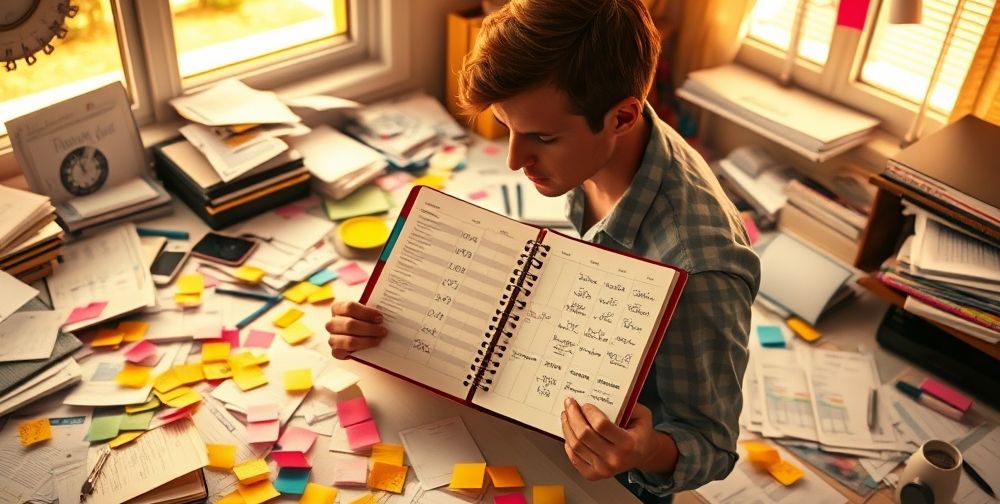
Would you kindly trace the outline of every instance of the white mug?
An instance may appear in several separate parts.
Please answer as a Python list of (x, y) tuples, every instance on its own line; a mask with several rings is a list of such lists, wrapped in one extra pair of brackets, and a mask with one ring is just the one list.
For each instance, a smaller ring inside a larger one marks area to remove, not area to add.
[(960, 480), (962, 468), (962, 456), (960, 451), (950, 443), (939, 440), (931, 440), (924, 443), (907, 461), (896, 490), (896, 500), (901, 504), (952, 504)]

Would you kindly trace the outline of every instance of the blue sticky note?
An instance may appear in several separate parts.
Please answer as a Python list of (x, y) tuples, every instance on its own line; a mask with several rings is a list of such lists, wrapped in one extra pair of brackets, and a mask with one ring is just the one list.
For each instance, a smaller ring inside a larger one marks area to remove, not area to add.
[(334, 271), (327, 269), (323, 269), (309, 277), (308, 281), (313, 284), (318, 286), (322, 286), (338, 277), (338, 273)]
[(757, 331), (761, 345), (765, 347), (776, 347), (781, 348), (785, 347), (785, 340), (780, 328), (778, 326), (770, 325), (761, 325), (763, 326), (758, 326)]
[(310, 468), (294, 468), (286, 467), (280, 469), (276, 478), (273, 482), (274, 488), (278, 491), (284, 494), (303, 494), (309, 481)]

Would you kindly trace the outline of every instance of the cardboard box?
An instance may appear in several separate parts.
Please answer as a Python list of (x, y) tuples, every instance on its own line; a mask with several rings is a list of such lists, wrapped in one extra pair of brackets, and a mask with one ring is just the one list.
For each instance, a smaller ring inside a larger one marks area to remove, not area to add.
[[(477, 7), (469, 10), (449, 13), (447, 21), (446, 86), (445, 95), (445, 104), (450, 113), (463, 125), (470, 125), (469, 117), (460, 112), (457, 102), (458, 88), (457, 72), (461, 69), (464, 58), (473, 48), (484, 18), (481, 8)], [(508, 133), (507, 128), (495, 120), (491, 111), (484, 111), (471, 122), (471, 127), (474, 132), (488, 139), (495, 139), (505, 137)]]

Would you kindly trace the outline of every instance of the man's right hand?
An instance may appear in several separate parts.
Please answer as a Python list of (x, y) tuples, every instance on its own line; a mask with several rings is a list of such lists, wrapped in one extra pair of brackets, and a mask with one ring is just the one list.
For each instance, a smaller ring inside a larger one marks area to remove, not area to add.
[(378, 310), (353, 301), (336, 301), (331, 305), (332, 318), (326, 325), (326, 329), (330, 333), (329, 342), (333, 357), (337, 359), (346, 359), (355, 351), (376, 346), (388, 335), (387, 328), (382, 324), (383, 318), (382, 313)]

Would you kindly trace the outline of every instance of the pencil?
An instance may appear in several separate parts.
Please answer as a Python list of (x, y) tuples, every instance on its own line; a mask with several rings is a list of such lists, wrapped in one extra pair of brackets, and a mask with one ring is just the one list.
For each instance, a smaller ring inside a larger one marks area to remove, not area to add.
[(280, 296), (271, 295), (266, 293), (234, 289), (222, 287), (216, 287), (215, 292), (221, 294), (226, 294), (241, 297), (258, 299), (266, 301), (270, 301), (276, 299), (280, 299)]
[(239, 321), (236, 326), (239, 330), (244, 328), (258, 318), (282, 301), (280, 297), (276, 297), (266, 302), (253, 312)]

